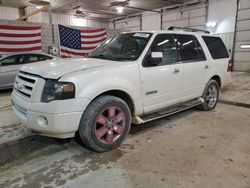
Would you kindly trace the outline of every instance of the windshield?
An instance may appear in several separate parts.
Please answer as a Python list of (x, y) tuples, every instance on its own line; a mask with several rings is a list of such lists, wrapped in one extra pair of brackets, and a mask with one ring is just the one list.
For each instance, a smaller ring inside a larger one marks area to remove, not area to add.
[(152, 33), (145, 33), (139, 32), (141, 33), (129, 33), (121, 34), (116, 37), (114, 37), (109, 39), (104, 42), (90, 53), (87, 57), (92, 58), (107, 59), (117, 61), (132, 61), (138, 59), (148, 42), (151, 37)]

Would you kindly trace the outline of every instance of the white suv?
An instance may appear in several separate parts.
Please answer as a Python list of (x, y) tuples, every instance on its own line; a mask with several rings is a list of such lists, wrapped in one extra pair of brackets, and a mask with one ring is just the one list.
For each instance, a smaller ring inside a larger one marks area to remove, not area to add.
[(93, 150), (101, 152), (110, 150), (120, 145), (127, 135), (130, 129), (131, 123), (138, 124), (153, 120), (196, 106), (200, 109), (207, 111), (214, 109), (217, 103), (219, 95), (219, 89), (230, 81), (231, 71), (231, 65), (228, 53), (221, 38), (202, 32), (187, 31), (187, 29), (173, 30), (146, 32), (131, 32), (123, 33), (106, 41), (90, 53), (87, 58), (68, 60), (53, 60), (49, 63), (41, 62), (24, 66), (20, 70), (16, 78), (12, 98), (13, 110), (26, 126), (42, 135), (59, 138), (65, 138), (74, 137), (76, 132), (78, 132), (84, 144)]

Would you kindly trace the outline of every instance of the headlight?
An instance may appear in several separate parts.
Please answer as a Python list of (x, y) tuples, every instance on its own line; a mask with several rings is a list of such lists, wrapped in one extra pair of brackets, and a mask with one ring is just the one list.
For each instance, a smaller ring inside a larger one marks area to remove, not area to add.
[(75, 98), (75, 86), (73, 83), (67, 82), (60, 82), (56, 80), (47, 80), (44, 87), (42, 95), (41, 102), (45, 102), (47, 103), (54, 100), (63, 100), (68, 99)]

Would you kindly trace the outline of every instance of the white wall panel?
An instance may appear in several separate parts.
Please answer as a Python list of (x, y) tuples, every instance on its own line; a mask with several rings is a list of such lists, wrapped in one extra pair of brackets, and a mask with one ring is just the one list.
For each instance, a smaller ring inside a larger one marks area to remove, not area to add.
[(15, 20), (19, 18), (19, 10), (16, 8), (4, 7), (0, 6), (0, 19), (13, 20)]
[(239, 21), (240, 20), (250, 19), (249, 9), (244, 9), (246, 10), (239, 10), (238, 17)]
[(237, 30), (238, 31), (250, 30), (250, 19), (248, 20), (246, 20), (238, 21)]
[(161, 29), (160, 18), (160, 14), (158, 13), (149, 12), (145, 12), (143, 13), (142, 14), (142, 30), (159, 30)]
[(237, 32), (236, 33), (236, 40), (237, 42), (242, 41), (240, 42), (249, 41), (250, 39), (250, 31), (239, 31)]
[[(55, 24), (69, 25), (76, 26), (88, 27), (99, 28), (108, 28), (108, 21), (103, 21), (91, 19), (86, 18), (82, 18), (76, 17), (72, 15), (58, 14), (53, 13), (52, 16), (52, 23)], [(47, 12), (43, 12), (42, 15), (42, 23), (49, 23), (49, 17)]]
[(250, 58), (250, 52), (246, 52), (240, 51), (242, 52), (235, 52), (235, 57), (234, 55), (235, 61), (242, 62), (248, 62), (249, 64)]
[(234, 65), (234, 69), (240, 71), (249, 71), (250, 73), (250, 49), (242, 49), (241, 46), (245, 44), (249, 45), (250, 43), (250, 1), (248, 0), (240, 0), (240, 4), (238, 12), (237, 24), (236, 33), (235, 49), (234, 54), (234, 60), (235, 64)]
[(250, 9), (250, 1), (248, 0), (240, 0), (240, 5), (239, 9)]
[(165, 12), (163, 16), (163, 27), (164, 29), (170, 27), (170, 26), (183, 27), (189, 27), (205, 29), (206, 21), (206, 10), (205, 5), (197, 5), (193, 6), (189, 6), (185, 8), (180, 8)]
[(115, 29), (122, 30), (138, 31), (140, 30), (140, 18), (138, 17), (134, 17), (132, 18), (127, 18), (120, 20), (116, 20), (115, 23)]
[(234, 32), (236, 18), (237, 6), (237, 0), (209, 0), (208, 18), (208, 22), (216, 22), (217, 25), (216, 28), (209, 28), (210, 31), (217, 33), (223, 33)]

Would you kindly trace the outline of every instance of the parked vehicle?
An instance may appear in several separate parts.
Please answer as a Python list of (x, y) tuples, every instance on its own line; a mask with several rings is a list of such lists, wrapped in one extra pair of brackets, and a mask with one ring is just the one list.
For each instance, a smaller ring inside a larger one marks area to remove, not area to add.
[(171, 31), (137, 32), (126, 32), (108, 40), (91, 52), (88, 57), (81, 59), (67, 60), (55, 60), (48, 64), (43, 63), (31, 64), (21, 68), (16, 79), (12, 95), (13, 109), (17, 116), (30, 128), (42, 135), (59, 138), (65, 138), (74, 137), (76, 132), (78, 132), (84, 144), (95, 151), (102, 152), (110, 150), (120, 145), (127, 135), (130, 129), (131, 123), (138, 124), (154, 120), (196, 106), (203, 111), (209, 111), (215, 109), (219, 96), (219, 90), (230, 81), (231, 72), (231, 64), (227, 50), (221, 38), (201, 32), (191, 32), (184, 30), (175, 30)]
[(39, 53), (22, 53), (20, 54), (14, 54), (0, 55), (0, 90), (5, 89), (9, 89), (13, 87), (15, 78), (19, 68), (25, 64), (32, 63), (40, 61), (49, 60), (56, 58), (52, 56), (47, 54)]

